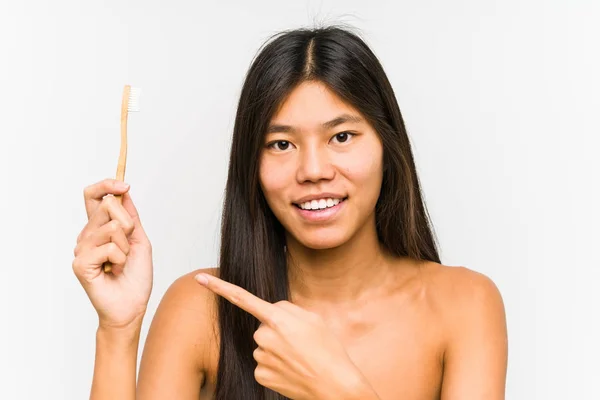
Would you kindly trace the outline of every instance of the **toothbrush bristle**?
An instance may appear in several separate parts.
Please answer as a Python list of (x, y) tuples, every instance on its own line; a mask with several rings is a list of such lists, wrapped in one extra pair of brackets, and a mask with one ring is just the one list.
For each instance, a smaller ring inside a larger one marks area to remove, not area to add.
[(131, 112), (136, 112), (140, 111), (139, 102), (139, 100), (141, 89), (136, 87), (131, 87), (130, 90), (128, 102), (128, 111)]

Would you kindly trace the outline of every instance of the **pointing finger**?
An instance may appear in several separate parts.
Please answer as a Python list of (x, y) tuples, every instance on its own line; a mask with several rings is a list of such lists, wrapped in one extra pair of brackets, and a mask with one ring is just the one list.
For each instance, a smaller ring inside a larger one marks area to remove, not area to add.
[(270, 323), (270, 316), (274, 311), (274, 305), (266, 301), (261, 299), (240, 287), (208, 274), (201, 273), (195, 276), (195, 279), (201, 284), (213, 292), (223, 297), (233, 304), (241, 308), (254, 316), (263, 323)]

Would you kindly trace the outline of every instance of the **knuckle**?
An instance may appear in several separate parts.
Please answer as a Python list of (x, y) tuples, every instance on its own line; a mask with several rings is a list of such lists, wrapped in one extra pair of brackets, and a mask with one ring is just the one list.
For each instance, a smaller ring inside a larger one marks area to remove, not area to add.
[(114, 233), (118, 232), (121, 228), (121, 224), (120, 221), (115, 219), (116, 220), (112, 220), (109, 222), (110, 226), (110, 231)]
[(77, 275), (78, 272), (80, 268), (80, 265), (79, 258), (76, 257), (73, 261), (72, 264), (72, 268), (73, 272)]
[(133, 221), (127, 219), (123, 225), (123, 231), (124, 229), (125, 233), (130, 234), (132, 233), (134, 229), (134, 225)]
[(283, 309), (290, 309), (288, 308), (292, 305), (291, 304), (289, 301), (285, 300), (281, 300), (275, 303), (274, 303), (278, 308)]
[(242, 290), (239, 288), (235, 288), (232, 293), (231, 298), (232, 303), (236, 304), (240, 304), (242, 302), (244, 294)]
[(134, 221), (130, 218), (129, 217), (126, 221), (125, 228), (128, 231), (133, 231), (135, 226)]
[(91, 197), (98, 185), (97, 183), (93, 183), (95, 184), (91, 184), (84, 187), (83, 192), (84, 196), (86, 199)]
[(99, 211), (108, 212), (108, 211), (110, 207), (110, 197), (112, 196), (106, 196), (101, 200), (100, 204), (97, 209), (97, 213)]
[(253, 335), (253, 337), (256, 343), (260, 345), (262, 341), (263, 335), (261, 332), (260, 328), (259, 330), (255, 331)]
[(258, 347), (254, 350), (253, 354), (253, 358), (260, 364), (269, 364), (270, 360), (270, 356), (269, 353), (262, 348)]
[(88, 232), (84, 229), (79, 235), (77, 239), (77, 244), (80, 244), (86, 240), (89, 235), (89, 232)]
[(276, 311), (271, 313), (271, 314), (266, 317), (267, 321), (271, 326), (282, 327), (283, 327), (284, 323), (284, 318), (283, 318), (281, 313)]
[(114, 209), (114, 205), (113, 203), (115, 200), (114, 196), (109, 194), (105, 196), (102, 200), (100, 204), (100, 206), (103, 210), (105, 212), (109, 214), (113, 214), (115, 213), (110, 211)]
[(119, 251), (119, 249), (115, 242), (108, 242), (107, 245), (107, 250), (109, 254), (113, 255), (117, 255)]
[(262, 368), (260, 365), (255, 368), (254, 373), (255, 380), (260, 384), (264, 386), (267, 384), (267, 372), (265, 368)]

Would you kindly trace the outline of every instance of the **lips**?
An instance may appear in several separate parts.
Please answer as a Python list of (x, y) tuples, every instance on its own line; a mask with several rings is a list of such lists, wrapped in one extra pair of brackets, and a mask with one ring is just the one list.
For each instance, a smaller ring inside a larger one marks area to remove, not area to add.
[(317, 199), (299, 204), (294, 204), (296, 207), (306, 211), (319, 211), (334, 207), (347, 199), (348, 198), (328, 198), (324, 199)]
[(296, 204), (296, 211), (302, 220), (307, 223), (312, 224), (325, 224), (334, 221), (343, 211), (346, 207), (347, 201), (343, 200), (338, 202), (334, 205), (330, 207), (328, 206), (324, 208), (310, 209), (303, 209)]

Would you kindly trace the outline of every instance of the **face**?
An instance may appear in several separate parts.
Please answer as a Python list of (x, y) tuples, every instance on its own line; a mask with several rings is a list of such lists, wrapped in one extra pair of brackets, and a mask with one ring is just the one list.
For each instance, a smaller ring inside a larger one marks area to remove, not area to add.
[(344, 102), (324, 85), (317, 82), (305, 82), (300, 85), (288, 96), (270, 122), (260, 160), (260, 183), (270, 208), (286, 230), (289, 244), (292, 239), (311, 249), (326, 249), (340, 246), (348, 241), (367, 225), (375, 232), (375, 208), (382, 182), (382, 163), (383, 149), (379, 137), (373, 128), (355, 108)]

